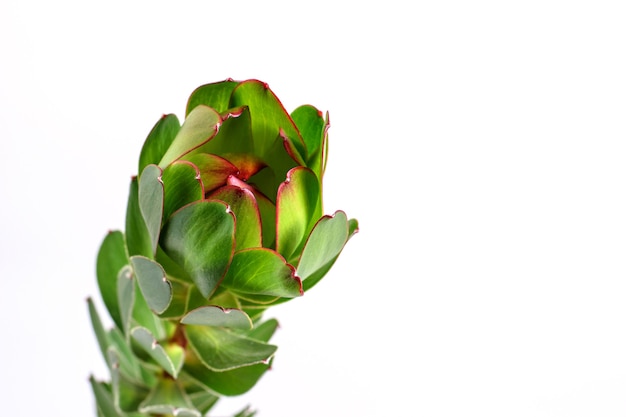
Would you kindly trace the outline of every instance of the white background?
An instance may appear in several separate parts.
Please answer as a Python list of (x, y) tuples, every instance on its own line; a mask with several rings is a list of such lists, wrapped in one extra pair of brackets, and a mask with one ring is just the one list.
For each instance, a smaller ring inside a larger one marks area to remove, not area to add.
[(275, 366), (248, 395), (222, 402), (214, 415), (222, 417), (251, 403), (261, 417), (417, 416), (424, 417), (625, 416), (626, 410), (626, 12), (620, 1), (475, 1), (385, 2), (210, 1), (2, 1), (0, 9), (0, 413), (13, 416), (95, 416), (88, 376), (108, 377), (87, 317), (85, 298), (92, 295), (104, 315), (95, 280), (95, 256), (106, 231), (122, 228), (128, 187), (144, 138), (163, 112), (183, 116), (186, 98), (197, 85), (229, 78), (265, 80), (289, 110), (307, 102), (331, 113), (330, 155), (325, 185), (326, 212), (342, 209), (360, 221), (360, 233), (351, 240), (330, 275), (304, 297), (267, 313), (281, 320)]

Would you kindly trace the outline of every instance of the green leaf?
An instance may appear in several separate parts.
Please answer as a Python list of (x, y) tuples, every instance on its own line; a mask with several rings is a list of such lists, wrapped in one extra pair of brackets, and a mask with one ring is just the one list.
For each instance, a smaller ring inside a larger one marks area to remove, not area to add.
[(226, 111), (229, 106), (229, 102), (232, 91), (239, 83), (231, 79), (226, 79), (228, 80), (203, 85), (195, 89), (189, 97), (186, 110), (186, 114), (189, 114), (193, 109), (199, 105), (205, 105), (213, 108), (220, 113)]
[(277, 215), (276, 248), (290, 263), (299, 256), (304, 239), (309, 233), (314, 223), (319, 217), (318, 205), (320, 197), (320, 185), (318, 179), (312, 171), (304, 167), (297, 167), (288, 172), (287, 180), (279, 187), (277, 198)]
[[(304, 272), (308, 275), (306, 279), (303, 279), (302, 284), (304, 291), (308, 291), (324, 277), (335, 263), (335, 262), (339, 256), (339, 252), (337, 255), (318, 268), (315, 272), (310, 273)], [(358, 230), (358, 222), (354, 219), (349, 219), (348, 222), (348, 236), (346, 240), (349, 240)], [(343, 250), (343, 246), (339, 251), (340, 252)], [(316, 253), (313, 250), (312, 253)], [(300, 269), (298, 266), (298, 272)]]
[(232, 155), (243, 155), (241, 154), (261, 156), (255, 153), (252, 132), (251, 116), (249, 110), (245, 105), (241, 107), (231, 108), (221, 114), (223, 121), (215, 137), (198, 148), (194, 153), (200, 152), (202, 153), (218, 155), (229, 160)]
[(133, 278), (132, 268), (128, 265), (125, 265), (120, 271), (117, 278), (117, 294), (119, 302), (119, 313), (121, 320), (121, 325), (119, 327), (125, 335), (129, 334), (130, 327), (132, 320), (132, 314), (135, 301), (135, 284)]
[(274, 251), (266, 248), (253, 248), (234, 253), (231, 265), (222, 283), (224, 287), (239, 293), (259, 294), (268, 296), (287, 297), (296, 297), (301, 295), (302, 288), (300, 279), (295, 275), (293, 267), (285, 262), (284, 258)]
[[(212, 371), (199, 361), (196, 355), (191, 354), (188, 358), (184, 366), (184, 372), (191, 377), (209, 389), (222, 395), (234, 396), (242, 394), (250, 390), (258, 381), (261, 377), (271, 366), (271, 362), (252, 365), (221, 372)], [(263, 342), (268, 342), (278, 327), (278, 323), (275, 319), (271, 319), (257, 325), (253, 329), (244, 333), (246, 337)]]
[(143, 327), (134, 327), (131, 332), (131, 337), (154, 361), (170, 375), (174, 378), (177, 378), (179, 372), (182, 367), (184, 360), (184, 353), (181, 346), (173, 344), (168, 344), (165, 348), (160, 344), (152, 333), (147, 329)]
[(154, 387), (152, 391), (139, 408), (140, 412), (152, 415), (173, 415), (179, 417), (201, 417), (201, 415), (193, 406), (190, 399), (176, 381), (166, 378), (160, 379), (158, 386)]
[(328, 126), (325, 121), (320, 110), (310, 105), (304, 105), (297, 108), (292, 112), (291, 116), (302, 136), (307, 148), (306, 163), (309, 168), (315, 173), (321, 181), (322, 175), (322, 165), (324, 142)]
[(167, 220), (175, 211), (190, 203), (203, 199), (204, 192), (198, 169), (192, 164), (186, 161), (177, 161), (165, 169), (162, 176), (162, 180), (164, 187), (164, 191), (165, 195), (163, 213), (163, 219)]
[(263, 363), (246, 366), (226, 371), (217, 372), (210, 369), (200, 362), (185, 363), (184, 372), (199, 383), (202, 384), (212, 391), (221, 395), (232, 396), (240, 395), (250, 390), (270, 367), (272, 365)]
[(152, 254), (156, 253), (163, 215), (164, 205), (164, 186), (161, 179), (162, 171), (158, 166), (152, 164), (145, 167), (140, 176), (138, 186), (138, 195), (139, 207), (151, 240), (152, 248)]
[(165, 252), (188, 273), (202, 294), (206, 298), (212, 293), (224, 276), (232, 257), (235, 241), (234, 216), (225, 203), (218, 201), (199, 201), (186, 206), (174, 213), (165, 225), (161, 235), (161, 244)]
[(328, 264), (333, 262), (341, 252), (347, 241), (349, 236), (349, 226), (347, 217), (343, 211), (337, 211), (333, 216), (323, 216), (314, 227), (304, 247), (297, 269), (297, 275), (304, 281)]
[(124, 417), (116, 408), (114, 404), (114, 399), (109, 387), (103, 383), (96, 381), (92, 375), (89, 379), (94, 395), (96, 402), (98, 413), (104, 417)]
[(161, 160), (158, 165), (162, 168), (164, 168), (187, 153), (199, 147), (213, 138), (216, 134), (222, 121), (221, 116), (214, 109), (204, 105), (198, 105), (189, 113), (181, 128)]
[(235, 238), (236, 246), (235, 250), (240, 250), (255, 247), (262, 247), (262, 230), (261, 217), (255, 196), (251, 190), (232, 185), (219, 188), (209, 198), (223, 201), (228, 204), (235, 216), (236, 227), (235, 228)]
[(148, 258), (140, 256), (132, 256), (130, 260), (141, 291), (149, 307), (156, 314), (160, 314), (164, 312), (170, 304), (172, 297), (172, 288), (171, 284), (167, 278), (164, 270), (158, 263)]
[(195, 165), (198, 169), (205, 193), (213, 190), (225, 184), (229, 175), (236, 175), (239, 169), (227, 160), (219, 156), (206, 153), (196, 153), (184, 157), (186, 161), (188, 161)]
[(188, 283), (193, 283), (193, 281), (186, 271), (166, 254), (160, 244), (157, 249), (156, 260), (163, 268), (168, 276)]
[(126, 243), (128, 252), (128, 256), (141, 255), (153, 258), (153, 252), (151, 238), (140, 209), (138, 193), (138, 179), (134, 176), (131, 181), (126, 216)]
[(252, 329), (252, 322), (246, 313), (241, 310), (232, 308), (224, 308), (217, 306), (204, 306), (192, 310), (181, 319), (181, 323), (185, 324), (211, 326), (215, 326), (233, 328), (246, 330), (247, 329)]
[(118, 231), (108, 232), (101, 245), (97, 257), (96, 267), (97, 279), (100, 293), (104, 303), (111, 317), (117, 326), (121, 328), (123, 324), (120, 316), (118, 299), (117, 294), (117, 279), (119, 271), (128, 263), (128, 258), (126, 253), (126, 249), (123, 232)]
[(255, 364), (262, 363), (266, 363), (276, 350), (276, 346), (268, 344), (236, 334), (222, 328), (204, 326), (186, 325), (185, 332), (189, 345), (194, 353), (201, 361), (205, 366), (214, 371), (225, 371)]
[(88, 309), (92, 325), (99, 347), (104, 359), (109, 366), (107, 350), (108, 350), (110, 343), (107, 333), (104, 327), (96, 309), (92, 299), (88, 297), (87, 301), (88, 305)]
[(274, 246), (276, 234), (275, 235), (276, 223), (276, 207), (274, 203), (254, 186), (251, 185), (237, 178), (231, 177), (228, 180), (228, 184), (242, 189), (246, 189), (252, 192), (255, 200), (255, 204), (258, 209), (261, 221), (262, 243), (264, 247), (270, 247)]
[(153, 164), (158, 164), (161, 160), (173, 141), (180, 128), (180, 123), (177, 117), (173, 113), (162, 117), (155, 125), (149, 134), (141, 150), (139, 161), (138, 173), (142, 173), (146, 166)]
[(270, 89), (267, 84), (256, 80), (247, 80), (236, 86), (231, 95), (230, 107), (248, 106), (251, 116), (255, 147), (255, 154), (266, 157), (281, 128), (294, 144), (299, 155), (307, 155), (304, 142), (291, 118), (279, 100)]

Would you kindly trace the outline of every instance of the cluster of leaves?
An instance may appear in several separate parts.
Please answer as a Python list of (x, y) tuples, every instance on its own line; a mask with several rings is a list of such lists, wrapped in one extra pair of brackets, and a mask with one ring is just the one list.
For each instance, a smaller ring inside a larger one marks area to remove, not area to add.
[[(262, 317), (267, 308), (299, 296), (314, 286), (330, 270), (349, 238), (357, 231), (357, 222), (340, 211), (324, 216), (322, 202), (322, 178), (326, 163), (328, 118), (313, 106), (305, 105), (288, 114), (268, 86), (257, 80), (238, 81), (228, 80), (199, 87), (190, 96), (183, 125), (174, 114), (164, 115), (150, 131), (139, 156), (138, 175), (131, 180), (124, 232), (112, 231), (104, 238), (97, 259), (97, 277), (100, 293), (115, 326), (106, 330), (91, 299), (87, 300), (94, 331), (111, 375), (110, 381), (91, 380), (99, 416), (205, 416), (221, 396), (238, 396), (253, 387), (270, 366), (277, 347), (268, 342), (278, 326), (277, 320)], [(252, 416), (254, 412), (244, 409), (238, 417)]]

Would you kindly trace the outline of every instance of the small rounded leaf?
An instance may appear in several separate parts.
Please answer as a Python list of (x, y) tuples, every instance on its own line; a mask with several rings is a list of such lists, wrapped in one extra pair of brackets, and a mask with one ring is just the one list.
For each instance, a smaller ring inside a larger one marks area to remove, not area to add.
[(166, 310), (170, 303), (172, 298), (172, 288), (171, 284), (167, 279), (165, 272), (161, 266), (156, 262), (141, 256), (132, 256), (131, 263), (141, 291), (148, 305), (156, 314), (160, 314)]
[(186, 324), (223, 327), (240, 329), (245, 330), (251, 330), (253, 325), (251, 320), (246, 313), (238, 309), (224, 308), (217, 306), (203, 306), (191, 311), (181, 319), (181, 323)]

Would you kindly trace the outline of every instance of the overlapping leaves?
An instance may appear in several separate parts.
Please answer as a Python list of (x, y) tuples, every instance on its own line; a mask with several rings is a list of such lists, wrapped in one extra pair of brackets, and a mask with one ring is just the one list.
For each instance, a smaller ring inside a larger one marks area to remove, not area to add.
[[(112, 375), (110, 384), (90, 379), (101, 417), (157, 415), (201, 416), (208, 411), (221, 395), (239, 395), (252, 388), (269, 367), (277, 348), (268, 341), (278, 326), (275, 320), (263, 321), (263, 313), (267, 307), (302, 295), (325, 276), (358, 226), (341, 211), (323, 216), (322, 179), (326, 163), (328, 119), (314, 107), (306, 104), (289, 115), (267, 85), (257, 80), (238, 82), (231, 80), (200, 86), (190, 96), (183, 125), (174, 115), (163, 115), (150, 132), (140, 153), (137, 176), (131, 179), (124, 231), (111, 231), (102, 242), (97, 261), (97, 277), (102, 299), (115, 327), (106, 331), (91, 299), (89, 311), (100, 349)], [(244, 409), (239, 415), (250, 416), (254, 413)]]

